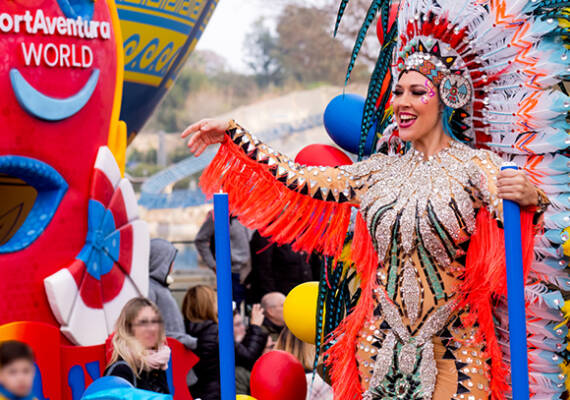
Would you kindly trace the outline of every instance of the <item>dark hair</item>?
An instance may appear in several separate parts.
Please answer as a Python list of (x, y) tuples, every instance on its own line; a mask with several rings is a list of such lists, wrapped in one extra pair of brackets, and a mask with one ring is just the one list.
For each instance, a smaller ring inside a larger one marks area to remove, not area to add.
[(11, 341), (0, 342), (0, 368), (3, 368), (12, 363), (18, 360), (26, 360), (34, 364), (35, 359), (33, 351), (30, 346), (22, 342), (18, 341), (11, 340)]

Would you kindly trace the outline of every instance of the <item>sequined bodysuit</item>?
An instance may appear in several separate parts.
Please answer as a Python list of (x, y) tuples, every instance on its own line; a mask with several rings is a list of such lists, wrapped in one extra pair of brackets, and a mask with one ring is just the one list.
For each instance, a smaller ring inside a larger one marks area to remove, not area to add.
[[(208, 179), (226, 179), (225, 188), (236, 179), (248, 179), (250, 187), (248, 196), (241, 201), (249, 203), (261, 179), (275, 179), (287, 189), (315, 200), (359, 207), (378, 256), (379, 262), (373, 296), (375, 307), (360, 330), (356, 343), (356, 360), (364, 399), (487, 399), (490, 393), (488, 360), (482, 340), (476, 340), (478, 324), (464, 324), (462, 318), (467, 309), (457, 307), (456, 294), (464, 272), (466, 252), (475, 229), (477, 213), (484, 207), (493, 218), (492, 224), (500, 224), (501, 211), (496, 193), (495, 183), (501, 159), (490, 151), (476, 150), (452, 140), (449, 147), (428, 158), (413, 149), (402, 155), (374, 155), (369, 160), (337, 168), (301, 166), (262, 143), (238, 125), (234, 123), (228, 133), (232, 149), (246, 155), (250, 163), (264, 164), (271, 177), (261, 174), (243, 177), (245, 168), (231, 165), (233, 156), (229, 153), (219, 162), (220, 170)], [(310, 216), (294, 214), (297, 198), (291, 197), (285, 207), (293, 226), (307, 224)], [(251, 204), (241, 207), (234, 196), (234, 204), (240, 213), (248, 214)], [(280, 211), (269, 211), (267, 221), (273, 221)], [(346, 212), (339, 208), (329, 214)], [(275, 192), (275, 196), (283, 196), (283, 192)]]
[(461, 313), (456, 310), (454, 298), (463, 270), (466, 251), (470, 237), (474, 231), (477, 209), (488, 207), (495, 216), (499, 216), (498, 201), (495, 195), (495, 179), (500, 159), (490, 152), (475, 150), (453, 141), (450, 147), (427, 159), (414, 149), (403, 156), (378, 156), (366, 163), (344, 168), (357, 176), (367, 176), (360, 202), (360, 207), (382, 263), (377, 274), (378, 284), (375, 295), (378, 305), (373, 316), (362, 329), (357, 353), (360, 373), (365, 389), (365, 399), (380, 399), (393, 398), (476, 399), (487, 398), (489, 393), (487, 368), (481, 346), (473, 343), (474, 329), (464, 329), (461, 320)]

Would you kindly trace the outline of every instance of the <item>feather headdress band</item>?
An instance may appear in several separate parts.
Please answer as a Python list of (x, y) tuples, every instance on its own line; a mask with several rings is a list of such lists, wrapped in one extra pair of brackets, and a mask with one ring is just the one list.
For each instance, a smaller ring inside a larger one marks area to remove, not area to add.
[(412, 39), (405, 45), (404, 49), (397, 54), (398, 58), (394, 64), (399, 76), (406, 71), (416, 71), (427, 77), (439, 90), (440, 98), (445, 105), (453, 109), (460, 109), (468, 105), (472, 99), (472, 89), (473, 85), (466, 71), (467, 71), (465, 64), (459, 55), (452, 55), (453, 49), (449, 48), (449, 54), (445, 55), (441, 55), (441, 44), (430, 37), (422, 37)]

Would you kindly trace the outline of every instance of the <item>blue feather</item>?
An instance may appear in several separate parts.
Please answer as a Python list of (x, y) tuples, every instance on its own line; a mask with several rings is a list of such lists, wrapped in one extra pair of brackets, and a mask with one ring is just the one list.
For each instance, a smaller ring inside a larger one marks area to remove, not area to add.
[(337, 15), (336, 24), (335, 22), (334, 36), (336, 37), (340, 23), (344, 14), (346, 8), (348, 4), (349, 0), (341, 0), (341, 1)]
[(548, 0), (544, 1), (529, 1), (525, 7), (523, 11), (528, 13), (535, 11), (541, 12), (540, 11), (546, 8), (551, 8), (555, 7), (558, 8), (568, 6), (570, 6), (570, 1), (566, 0)]
[[(376, 105), (382, 87), (390, 68), (393, 49), (396, 43), (395, 38), (397, 34), (397, 28), (395, 23), (385, 39), (388, 39), (381, 50), (376, 64), (370, 80), (367, 97), (365, 103), (361, 126), (361, 136), (359, 146), (359, 152), (358, 156), (361, 160), (364, 155), (366, 142), (370, 128), (373, 126), (377, 119), (376, 117), (377, 113)], [(385, 110), (390, 94), (388, 90), (384, 95), (379, 105), (378, 110)], [(390, 81), (388, 87), (390, 87), (392, 82)]]
[(385, 35), (388, 31), (388, 26), (390, 15), (390, 11), (391, 1), (387, 1), (383, 3), (381, 11), (382, 24), (382, 28)]
[[(334, 262), (332, 257), (323, 258), (319, 287), (319, 291), (317, 311), (317, 333), (315, 343), (317, 343), (315, 357), (313, 366), (316, 370), (321, 355), (329, 349), (332, 345), (328, 340), (331, 334), (339, 325), (344, 318), (351, 310), (356, 303), (360, 295), (359, 289), (353, 296), (349, 288), (350, 284), (356, 277), (356, 273), (353, 268), (348, 268), (344, 266), (342, 262)], [(317, 345), (323, 342), (323, 338), (325, 343), (321, 346)], [(347, 240), (351, 238), (349, 233)], [(325, 309), (328, 311), (324, 314)]]
[[(324, 258), (321, 263), (321, 274), (319, 284), (319, 290), (317, 306), (317, 311), (316, 332), (315, 343), (318, 344), (322, 342), (323, 335), (325, 331), (323, 324), (324, 314), (323, 316), (325, 302), (327, 295), (326, 270), (326, 261)], [(315, 357), (313, 365), (313, 369), (316, 370), (317, 368), (321, 352), (321, 346), (317, 345), (316, 350)]]
[(355, 63), (369, 28), (373, 21), (381, 5), (385, 2), (390, 2), (390, 0), (373, 0), (368, 10), (365, 20), (362, 25), (358, 34), (357, 39), (352, 52), (351, 59), (349, 64), (345, 81), (345, 85), (349, 79)]

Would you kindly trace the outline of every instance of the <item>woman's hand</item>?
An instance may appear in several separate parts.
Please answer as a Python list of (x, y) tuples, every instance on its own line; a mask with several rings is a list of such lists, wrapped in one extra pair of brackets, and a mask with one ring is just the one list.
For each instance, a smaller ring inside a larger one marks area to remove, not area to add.
[(515, 201), (517, 203), (522, 207), (530, 206), (538, 204), (538, 195), (536, 187), (529, 181), (523, 170), (506, 169), (501, 171), (500, 172), (497, 181), (497, 185), (498, 197), (502, 199)]
[(204, 119), (190, 126), (181, 134), (181, 138), (185, 138), (192, 135), (188, 143), (188, 147), (193, 154), (197, 157), (201, 155), (208, 146), (213, 144), (220, 143), (224, 140), (225, 131), (229, 128), (229, 122), (225, 121), (210, 119)]
[(264, 318), (264, 310), (261, 308), (260, 304), (254, 304), (251, 311), (250, 324), (253, 325), (261, 326), (263, 324)]

